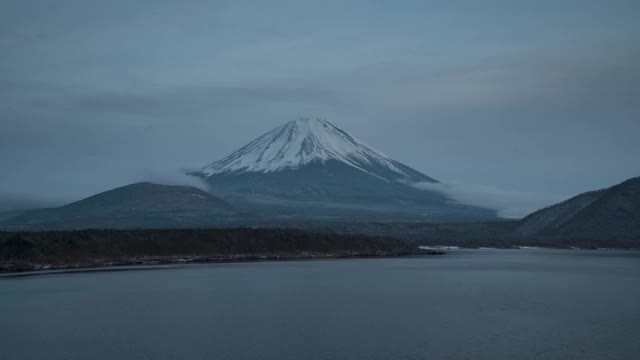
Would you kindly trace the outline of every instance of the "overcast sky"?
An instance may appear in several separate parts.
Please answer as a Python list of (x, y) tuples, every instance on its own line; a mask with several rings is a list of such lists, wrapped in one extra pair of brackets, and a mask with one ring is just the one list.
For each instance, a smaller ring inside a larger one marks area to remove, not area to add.
[(65, 202), (136, 181), (147, 180), (168, 183), (184, 182), (178, 170), (202, 166), (219, 158), (274, 127), (300, 116), (326, 117), (379, 150), (439, 180), (491, 195), (548, 202), (591, 189), (606, 187), (640, 173), (640, 0), (432, 1), (321, 1), (53, 0), (47, 1), (1, 0), (0, 5), (0, 209), (29, 206), (45, 201)]

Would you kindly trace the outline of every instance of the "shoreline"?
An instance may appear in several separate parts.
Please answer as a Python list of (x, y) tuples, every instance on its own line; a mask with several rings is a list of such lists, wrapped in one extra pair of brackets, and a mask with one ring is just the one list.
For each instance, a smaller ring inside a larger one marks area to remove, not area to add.
[(441, 251), (448, 250), (609, 250), (632, 251), (640, 251), (640, 248), (632, 247), (587, 247), (565, 246), (469, 246), (447, 245), (419, 245), (419, 249)]
[(356, 257), (380, 257), (439, 253), (434, 250), (421, 250), (415, 245), (398, 239), (360, 235), (341, 235), (333, 233), (314, 233), (291, 229), (267, 229), (231, 228), (227, 229), (149, 229), (127, 230), (93, 229), (73, 231), (26, 232), (0, 232), (0, 273), (27, 271), (38, 271), (137, 265), (152, 265), (171, 264), (293, 260)]
[(19, 263), (0, 263), (0, 279), (4, 277), (29, 276), (56, 274), (108, 271), (119, 271), (155, 269), (151, 267), (165, 268), (169, 266), (209, 264), (268, 262), (356, 259), (392, 258), (421, 255), (445, 255), (444, 251), (433, 249), (419, 249), (415, 251), (364, 253), (324, 254), (310, 254), (312, 253), (279, 255), (271, 254), (267, 255), (249, 254), (241, 254), (209, 257), (205, 256), (132, 257), (125, 259), (104, 259), (89, 261), (90, 260), (63, 264)]

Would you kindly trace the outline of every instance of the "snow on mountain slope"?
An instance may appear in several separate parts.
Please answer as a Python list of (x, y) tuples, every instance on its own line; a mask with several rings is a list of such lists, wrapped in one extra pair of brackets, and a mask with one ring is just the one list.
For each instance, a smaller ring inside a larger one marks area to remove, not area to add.
[(280, 216), (302, 216), (324, 218), (369, 218), (425, 219), (460, 221), (495, 218), (495, 211), (456, 203), (440, 192), (416, 189), (411, 183), (438, 183), (434, 179), (391, 158), (365, 144), (331, 122), (325, 120), (304, 118), (289, 122), (259, 137), (230, 155), (203, 168), (199, 171), (188, 172), (189, 175), (204, 179), (212, 192), (221, 196), (237, 208), (249, 212)]
[(366, 173), (388, 181), (400, 180), (409, 181), (436, 181), (392, 159), (380, 152), (370, 147), (329, 121), (318, 119), (301, 118), (287, 123), (263, 135), (221, 160), (217, 161), (202, 169), (202, 173), (206, 178), (218, 174), (236, 174), (250, 172), (270, 173), (287, 169), (296, 169), (308, 164), (316, 162), (324, 163), (329, 160), (336, 160)]

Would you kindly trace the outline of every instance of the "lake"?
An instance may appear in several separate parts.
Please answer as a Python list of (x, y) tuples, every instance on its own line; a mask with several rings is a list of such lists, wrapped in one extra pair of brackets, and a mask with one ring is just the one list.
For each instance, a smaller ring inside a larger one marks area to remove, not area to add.
[(126, 271), (77, 272), (32, 276), (0, 276), (0, 360), (46, 359), (276, 359), (280, 360), (331, 359), (488, 359), (492, 360), (539, 359), (640, 359), (640, 251), (589, 250), (486, 250), (449, 250), (447, 255), (398, 258), (188, 265)]

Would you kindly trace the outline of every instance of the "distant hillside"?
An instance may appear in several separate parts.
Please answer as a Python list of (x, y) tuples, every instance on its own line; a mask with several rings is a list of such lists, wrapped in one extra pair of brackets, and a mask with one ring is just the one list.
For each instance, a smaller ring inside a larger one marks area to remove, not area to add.
[[(501, 247), (508, 248), (521, 246), (599, 248), (640, 248), (640, 177), (636, 177), (607, 189), (587, 192), (560, 203), (538, 211), (518, 221), (464, 223), (385, 222), (356, 222), (326, 225), (326, 227), (342, 233), (362, 233), (396, 237), (417, 242), (424, 245), (446, 245), (466, 247)], [(307, 224), (308, 229), (321, 224)]]
[(640, 239), (640, 177), (636, 177), (607, 189), (585, 193), (579, 195), (559, 204), (538, 211), (521, 220), (516, 230), (516, 234), (528, 237), (543, 237), (597, 239)]
[(537, 211), (520, 220), (518, 226), (515, 231), (519, 235), (527, 236), (538, 235), (551, 232), (559, 228), (572, 219), (578, 213), (605, 194), (607, 190), (598, 190), (580, 194), (572, 198), (562, 202)]
[(588, 206), (578, 212), (561, 226), (548, 232), (550, 235), (564, 237), (596, 238), (629, 239), (640, 240), (640, 176), (626, 181), (607, 190)]
[(38, 230), (104, 228), (136, 229), (145, 228), (176, 228), (244, 227), (263, 228), (298, 228), (306, 231), (335, 232), (340, 234), (394, 237), (426, 245), (454, 245), (468, 247), (490, 246), (495, 247), (509, 247), (528, 246), (596, 248), (601, 247), (640, 248), (640, 178), (633, 178), (611, 188), (584, 193), (565, 201), (536, 212), (521, 220), (456, 223), (439, 223), (422, 221), (391, 221), (382, 217), (376, 220), (352, 218), (343, 220), (310, 218), (301, 214), (296, 217), (278, 216), (263, 216), (259, 214), (237, 213), (222, 200), (198, 189), (181, 186), (166, 186), (150, 184), (136, 184), (104, 193), (60, 208), (35, 211), (22, 214), (0, 224), (0, 228), (7, 230)]
[(217, 219), (233, 214), (234, 210), (227, 202), (202, 190), (187, 186), (172, 186), (147, 183), (136, 183), (130, 185), (110, 190), (58, 208), (41, 209), (25, 212), (0, 223), (4, 229), (68, 229), (103, 228), (184, 227), (215, 223)]
[(0, 222), (4, 220), (12, 218), (31, 210), (17, 210), (15, 211), (6, 211), (0, 212)]

